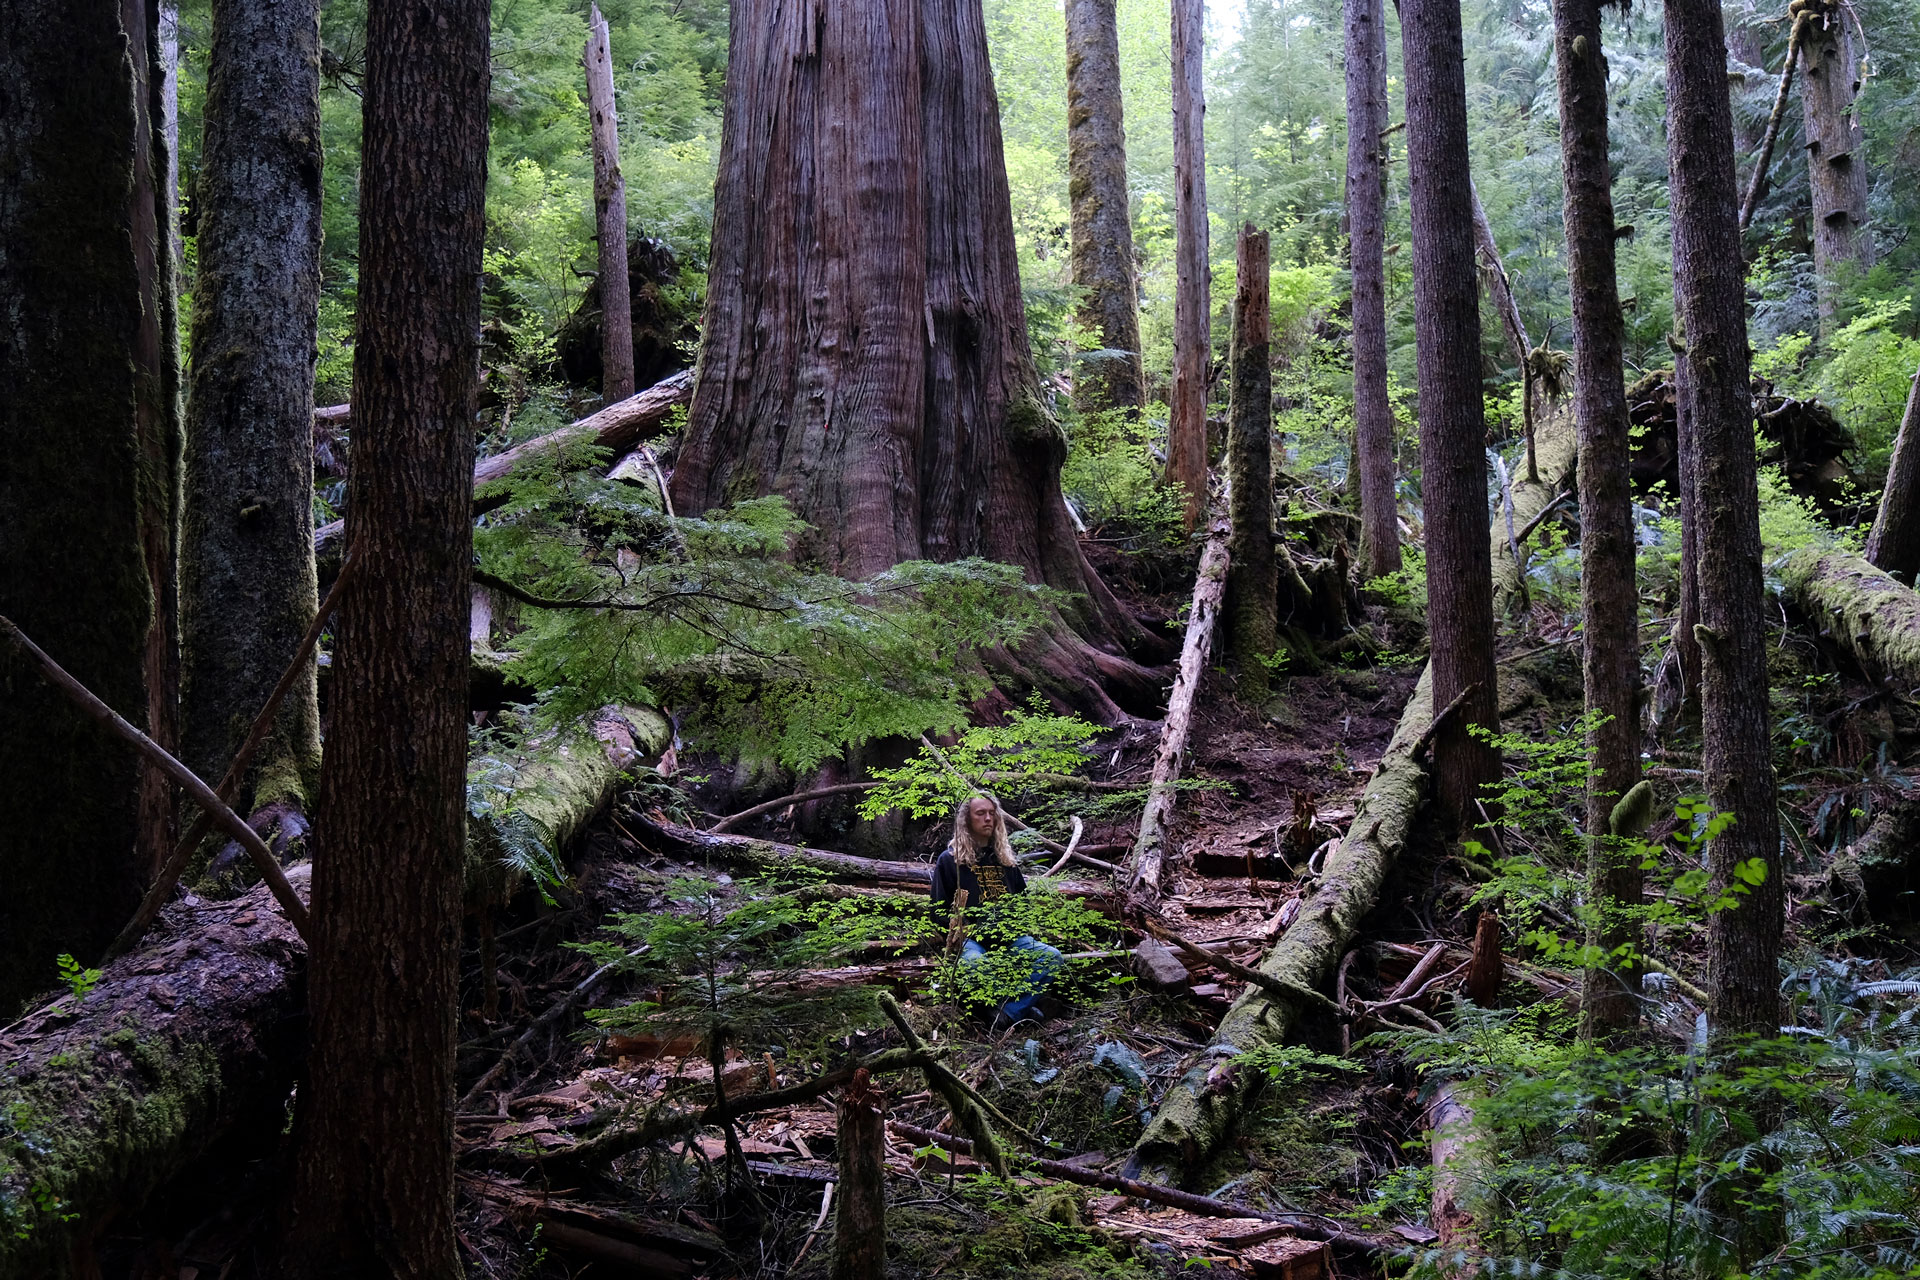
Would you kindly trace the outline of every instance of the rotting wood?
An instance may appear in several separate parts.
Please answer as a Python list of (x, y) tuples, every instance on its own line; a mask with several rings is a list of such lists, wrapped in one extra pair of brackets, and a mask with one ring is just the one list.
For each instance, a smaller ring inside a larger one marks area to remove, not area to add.
[(1466, 993), (1474, 1003), (1489, 1008), (1494, 1002), (1504, 978), (1504, 962), (1501, 947), (1501, 920), (1492, 909), (1483, 909), (1478, 919), (1465, 984)]
[[(644, 437), (663, 429), (673, 411), (685, 407), (692, 399), (693, 371), (683, 371), (667, 377), (655, 385), (562, 428), (480, 461), (475, 467), (473, 511), (476, 516), (498, 508), (508, 500), (508, 494), (498, 490), (488, 493), (480, 492), (481, 487), (504, 479), (528, 459), (543, 455), (556, 455), (583, 445), (594, 445), (618, 454), (628, 451)], [(326, 553), (344, 532), (344, 520), (329, 523), (314, 530), (316, 553)]]
[(1788, 599), (1815, 621), (1825, 635), (1856, 659), (1871, 675), (1908, 690), (1920, 684), (1920, 595), (1856, 554), (1836, 549), (1808, 549), (1790, 555), (1780, 567), (1780, 579)]
[(859, 1068), (837, 1102), (837, 1137), (840, 1198), (835, 1223), (830, 1280), (885, 1280), (887, 1269), (885, 1167), (886, 1147), (881, 1097), (872, 1086), (870, 1072)]
[[(1251, 1218), (1283, 1225), (1302, 1238), (1331, 1242), (1369, 1254), (1380, 1251), (1380, 1243), (1366, 1236), (1318, 1225), (1311, 1220), (1321, 1215), (1268, 1213), (1160, 1184), (1104, 1172), (1068, 1162), (1036, 1157), (1019, 1157), (1019, 1164), (1047, 1177), (1116, 1192), (1138, 1199), (1175, 1207), (1199, 1215), (1224, 1218)], [(973, 1144), (964, 1139), (891, 1119), (888, 1126), (903, 1136), (925, 1144), (939, 1145), (961, 1154), (971, 1154)]]
[[(1523, 473), (1514, 475), (1510, 489), (1512, 519), (1531, 533), (1538, 523), (1538, 518), (1558, 501), (1560, 495), (1573, 485), (1577, 455), (1577, 440), (1573, 415), (1564, 408), (1542, 416), (1536, 434), (1537, 482)], [(1496, 617), (1504, 616), (1525, 598), (1523, 570), (1516, 557), (1519, 537), (1510, 538), (1506, 520), (1495, 519), (1491, 533), (1492, 569)]]
[[(0, 1171), (0, 1198), (15, 1207), (0, 1238), (0, 1276), (62, 1275), (68, 1259), (115, 1216), (159, 1189), (222, 1134), (246, 1124), (277, 1132), (301, 1048), (294, 1033), (303, 1006), (307, 951), (301, 938), (263, 885), (232, 901), (172, 905), (142, 948), (111, 963), (85, 998), (64, 995), (0, 1031), (0, 1115), (12, 1116), (19, 1135)], [(298, 892), (306, 892), (311, 868), (302, 865), (287, 873)]]
[(1230, 523), (1220, 519), (1212, 524), (1197, 572), (1178, 672), (1169, 700), (1151, 780), (1151, 788), (1130, 858), (1132, 890), (1149, 898), (1159, 897), (1166, 854), (1167, 826), (1177, 794), (1174, 784), (1178, 781), (1190, 731), (1193, 706), (1205, 671), (1214, 627), (1224, 593), (1229, 563)]
[[(258, 750), (272, 728), (280, 705), (310, 660), (327, 621), (352, 579), (356, 563), (351, 556), (347, 557), (288, 666), (256, 716), (238, 752), (214, 792), (225, 803), (231, 803)], [(106, 950), (102, 963), (123, 954), (136, 944), (171, 895), (192, 856), (211, 829), (214, 819), (210, 810), (202, 809), (153, 883), (133, 918)]]
[(48, 680), (71, 698), (88, 715), (128, 743), (174, 782), (247, 852), (286, 915), (303, 939), (307, 936), (308, 913), (305, 905), (294, 892), (279, 862), (260, 837), (202, 779), (136, 727), (126, 721), (34, 644), (10, 619), (0, 615), (0, 634), (8, 637), (39, 664)]
[(970, 1147), (978, 1152), (979, 1161), (1003, 1178), (1011, 1176), (1007, 1156), (996, 1135), (979, 1095), (942, 1064), (932, 1059), (898, 1002), (885, 992), (879, 995), (879, 1007), (899, 1033), (910, 1051), (927, 1059), (919, 1065), (929, 1084), (945, 1100), (956, 1123), (967, 1131), (972, 1140)]
[[(1472, 1173), (1475, 1114), (1456, 1084), (1448, 1080), (1439, 1084), (1425, 1112), (1430, 1136), (1433, 1177), (1431, 1216), (1441, 1249), (1469, 1255), (1478, 1251), (1479, 1244), (1468, 1194)], [(1453, 1268), (1453, 1274), (1469, 1275), (1473, 1269), (1470, 1265)]]

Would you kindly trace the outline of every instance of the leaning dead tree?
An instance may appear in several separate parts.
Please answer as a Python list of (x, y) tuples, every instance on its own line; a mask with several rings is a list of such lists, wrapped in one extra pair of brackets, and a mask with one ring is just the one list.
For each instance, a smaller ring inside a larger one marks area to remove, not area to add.
[(1777, 91), (1746, 193), (1739, 210), (1738, 227), (1743, 232), (1748, 228), (1760, 200), (1765, 198), (1769, 187), (1771, 160), (1785, 114), (1803, 41), (1811, 16), (1802, 4), (1796, 4), (1791, 32)]
[(1198, 525), (1207, 503), (1208, 455), (1206, 416), (1211, 355), (1209, 239), (1205, 170), (1203, 63), (1204, 59), (1204, 0), (1172, 0), (1172, 54), (1175, 179), (1176, 282), (1173, 379), (1168, 446), (1167, 479), (1181, 489), (1186, 528)]
[(583, 54), (591, 125), (602, 332), (603, 399), (610, 405), (633, 395), (635, 382), (631, 300), (627, 258), (628, 245), (626, 192), (620, 164), (617, 121), (608, 24), (596, 4), (590, 6), (588, 37)]
[(1130, 858), (1134, 891), (1150, 899), (1159, 896), (1167, 851), (1167, 826), (1178, 793), (1176, 787), (1191, 730), (1192, 709), (1204, 674), (1230, 566), (1228, 543), (1230, 525), (1223, 520), (1212, 526), (1197, 574), (1177, 676), (1169, 700), (1151, 780), (1151, 789)]

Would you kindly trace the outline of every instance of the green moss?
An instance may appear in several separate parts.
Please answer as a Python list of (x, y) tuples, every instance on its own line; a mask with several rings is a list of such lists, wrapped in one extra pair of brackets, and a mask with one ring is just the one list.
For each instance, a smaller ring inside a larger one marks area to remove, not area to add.
[(1065, 435), (1058, 422), (1029, 387), (1022, 385), (1016, 391), (1007, 408), (1006, 425), (1009, 437), (1016, 443), (1023, 446), (1044, 445), (1057, 446), (1063, 453), (1066, 447)]

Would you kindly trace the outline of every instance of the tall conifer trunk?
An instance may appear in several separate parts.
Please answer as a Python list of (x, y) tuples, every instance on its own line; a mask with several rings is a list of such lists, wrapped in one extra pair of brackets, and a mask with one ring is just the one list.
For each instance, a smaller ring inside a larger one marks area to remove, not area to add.
[(1498, 728), (1490, 547), (1487, 535), (1485, 424), (1480, 375), (1479, 326), (1460, 0), (1401, 0), (1407, 103), (1422, 473), (1425, 500), (1433, 704), (1437, 711), (1464, 693), (1461, 711), (1443, 725), (1434, 746), (1435, 794), (1452, 822), (1475, 822), (1482, 785), (1499, 777), (1499, 754), (1469, 727)]
[(860, 578), (912, 558), (949, 561), (972, 555), (1023, 566), (1029, 578), (1076, 594), (1065, 611), (1082, 640), (1071, 656), (1054, 647), (1047, 661), (1087, 666), (1143, 695), (1154, 682), (1119, 653), (1147, 637), (1088, 566), (1060, 491), (1066, 439), (1043, 401), (1026, 331), (998, 116), (979, 0), (844, 0), (813, 15), (770, 0), (741, 0), (732, 7), (727, 102), (699, 374), (671, 494), (677, 509), (694, 514), (740, 499), (778, 493), (812, 526), (799, 554), (837, 573)]
[(1394, 419), (1388, 393), (1387, 348), (1384, 287), (1386, 169), (1384, 151), (1388, 109), (1384, 12), (1381, 0), (1346, 0), (1344, 15), (1346, 100), (1348, 133), (1347, 182), (1352, 288), (1352, 343), (1355, 395), (1355, 437), (1362, 526), (1362, 576), (1375, 578), (1396, 572), (1401, 566), (1393, 449)]
[(451, 1280), (461, 1274), (452, 1221), (454, 1040), (463, 876), (471, 516), (489, 81), (487, 0), (445, 0), (431, 7), (394, 0), (369, 5), (355, 371), (355, 452), (347, 524), (348, 549), (360, 564), (358, 580), (340, 609), (315, 839), (309, 1074), (301, 1086), (291, 1226), (279, 1273), (300, 1280), (390, 1275)]
[[(1600, 0), (1554, 0), (1555, 40), (1564, 178), (1564, 208), (1574, 335), (1574, 410), (1578, 434), (1585, 695), (1588, 714), (1604, 717), (1588, 734), (1592, 771), (1588, 785), (1589, 903), (1602, 917), (1590, 940), (1608, 951), (1637, 942), (1638, 928), (1626, 911), (1640, 904), (1642, 888), (1637, 856), (1623, 856), (1608, 834), (1611, 809), (1638, 780), (1638, 602), (1629, 472), (1629, 420), (1624, 387), (1623, 320), (1616, 282), (1615, 230), (1608, 151), (1607, 62), (1601, 49)], [(1601, 965), (1587, 972), (1582, 1008), (1589, 1030), (1609, 1030), (1631, 1024), (1638, 1015), (1631, 965)]]
[(1206, 503), (1208, 483), (1207, 407), (1209, 366), (1211, 361), (1209, 224), (1207, 209), (1204, 130), (1204, 0), (1171, 0), (1172, 38), (1172, 90), (1175, 178), (1174, 200), (1176, 277), (1173, 381), (1170, 406), (1167, 477), (1181, 492), (1186, 525), (1190, 529), (1198, 522)]
[(1229, 648), (1243, 690), (1258, 696), (1269, 688), (1267, 662), (1276, 650), (1278, 576), (1273, 521), (1272, 415), (1269, 235), (1248, 223), (1241, 230), (1237, 247), (1237, 277), (1230, 365), (1232, 382), (1227, 460), (1231, 528), (1225, 610), (1229, 620)]
[(608, 24), (595, 3), (589, 11), (589, 35), (583, 55), (589, 98), (599, 270), (598, 277), (601, 316), (603, 400), (609, 405), (632, 395), (635, 390), (634, 348), (628, 258), (627, 200), (619, 155), (618, 132)]
[(1683, 320), (1688, 365), (1685, 392), (1691, 419), (1700, 625), (1695, 629), (1702, 649), (1702, 762), (1709, 802), (1734, 821), (1708, 848), (1714, 888), (1743, 886), (1741, 871), (1758, 866), (1765, 879), (1709, 924), (1708, 983), (1717, 1032), (1775, 1034), (1779, 1025), (1778, 962), (1783, 921), (1779, 834), (1769, 729), (1766, 639), (1745, 301), (1723, 22), (1719, 0), (1666, 0), (1674, 270), (1677, 305)]
[(1872, 243), (1866, 225), (1869, 188), (1864, 129), (1853, 107), (1860, 87), (1860, 59), (1848, 16), (1835, 4), (1809, 18), (1802, 39), (1802, 104), (1812, 210), (1811, 227), (1820, 324), (1824, 335), (1832, 328), (1838, 299), (1836, 276), (1848, 267), (1863, 269), (1872, 264)]
[[(318, 602), (312, 531), (312, 417), (321, 249), (321, 169), (319, 85), (319, 5), (317, 0), (214, 0), (200, 180), (195, 301), (186, 458), (181, 603), (183, 642), (182, 759), (206, 780), (221, 778), (311, 622)], [(237, 802), (241, 811), (288, 799), (306, 806), (320, 761), (316, 672), (310, 663), (290, 694)]]
[(1119, 408), (1138, 409), (1145, 404), (1145, 379), (1140, 342), (1137, 280), (1130, 216), (1115, 0), (1067, 0), (1065, 17), (1067, 62), (1069, 191), (1073, 283), (1085, 292), (1078, 318), (1108, 354), (1075, 364), (1074, 401), (1083, 413)]
[[(17, 0), (0, 6), (0, 329), (0, 611), (128, 720), (168, 747), (176, 737), (177, 634), (175, 630), (179, 431), (171, 253), (168, 246), (158, 13), (146, 0)], [(7, 796), (0, 834), (0, 1010), (54, 981), (56, 954), (95, 955), (133, 912), (146, 876), (165, 854), (173, 836), (171, 791), (163, 778), (76, 710), (22, 655), (0, 644), (0, 792)]]

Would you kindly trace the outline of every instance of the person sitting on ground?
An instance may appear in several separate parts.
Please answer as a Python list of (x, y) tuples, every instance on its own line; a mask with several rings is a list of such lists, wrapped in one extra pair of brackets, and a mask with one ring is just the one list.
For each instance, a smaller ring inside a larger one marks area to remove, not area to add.
[[(1026, 891), (1026, 881), (1010, 846), (1004, 812), (994, 797), (980, 792), (965, 800), (956, 810), (951, 841), (935, 862), (932, 881), (932, 899), (939, 922), (951, 923), (957, 894), (964, 891), (961, 915), (971, 909), (990, 906), (997, 898)], [(1001, 1004), (1000, 1017), (1011, 1024), (1033, 1013), (1043, 988), (1062, 962), (1060, 950), (1024, 934), (1009, 944), (1012, 949), (1031, 954), (1032, 961), (1028, 976), (1029, 993)], [(971, 938), (965, 938), (961, 950), (962, 963), (977, 964), (986, 956), (986, 948)]]

